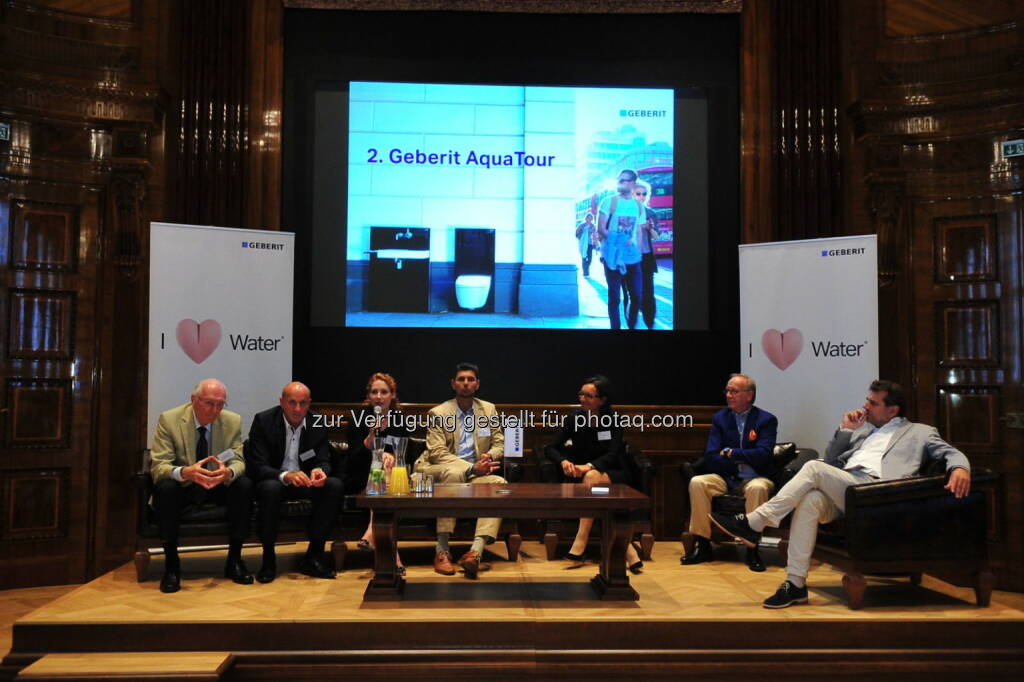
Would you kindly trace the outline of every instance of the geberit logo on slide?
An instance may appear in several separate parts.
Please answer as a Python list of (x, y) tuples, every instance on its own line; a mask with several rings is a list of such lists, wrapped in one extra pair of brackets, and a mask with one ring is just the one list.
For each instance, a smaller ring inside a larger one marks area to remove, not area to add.
[(663, 118), (667, 116), (667, 110), (630, 109), (620, 109), (620, 117), (639, 118)]
[(243, 241), (241, 244), (242, 248), (262, 250), (283, 251), (285, 246), (283, 243), (260, 242), (248, 241)]

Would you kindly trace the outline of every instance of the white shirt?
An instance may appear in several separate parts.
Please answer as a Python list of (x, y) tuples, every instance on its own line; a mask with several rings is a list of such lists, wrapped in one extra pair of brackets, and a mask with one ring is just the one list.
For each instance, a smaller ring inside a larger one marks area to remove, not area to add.
[(897, 416), (881, 427), (877, 428), (862, 441), (861, 445), (851, 456), (843, 468), (853, 473), (864, 473), (880, 479), (882, 468), (882, 458), (890, 443), (893, 435), (905, 422), (904, 418)]
[(279, 478), (283, 482), (285, 481), (284, 476), (288, 473), (300, 471), (298, 456), (299, 445), (302, 432), (305, 427), (305, 418), (299, 426), (293, 427), (288, 423), (287, 418), (282, 415), (285, 423), (286, 435), (286, 447)]

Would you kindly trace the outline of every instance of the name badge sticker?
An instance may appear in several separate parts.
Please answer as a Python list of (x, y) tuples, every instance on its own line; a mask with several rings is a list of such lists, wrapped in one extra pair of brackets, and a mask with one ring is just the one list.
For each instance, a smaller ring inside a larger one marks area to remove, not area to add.
[(314, 450), (310, 449), (298, 455), (299, 460), (304, 462), (314, 457), (316, 453)]
[(611, 440), (611, 432), (606, 430), (607, 431), (598, 431), (597, 436), (598, 441), (607, 441)]
[(477, 436), (481, 438), (489, 437), (491, 436), (491, 432), (490, 428), (484, 427), (478, 429)]
[(225, 463), (233, 458), (235, 455), (234, 451), (230, 449), (226, 449), (216, 456), (222, 463)]

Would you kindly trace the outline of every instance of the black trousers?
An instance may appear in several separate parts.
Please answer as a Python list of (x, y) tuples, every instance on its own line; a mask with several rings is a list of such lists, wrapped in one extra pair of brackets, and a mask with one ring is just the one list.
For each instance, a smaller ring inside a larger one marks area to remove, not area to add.
[(653, 329), (655, 320), (656, 308), (653, 279), (657, 268), (657, 264), (653, 253), (642, 254), (641, 266), (642, 292), (641, 312), (643, 319), (648, 329)]
[(307, 535), (310, 541), (319, 543), (326, 541), (337, 518), (343, 497), (343, 481), (334, 477), (328, 477), (322, 487), (307, 487), (285, 486), (278, 478), (264, 480), (256, 485), (256, 495), (261, 542), (265, 545), (275, 543), (278, 535), (281, 506), (286, 499), (308, 499), (312, 501), (312, 510), (307, 527)]
[(229, 486), (222, 484), (208, 490), (196, 484), (185, 485), (169, 477), (160, 480), (155, 486), (153, 494), (153, 504), (160, 530), (161, 541), (165, 544), (177, 544), (182, 510), (188, 505), (214, 504), (226, 506), (230, 541), (244, 541), (249, 534), (253, 485), (253, 480), (244, 475), (235, 477)]
[(629, 329), (635, 329), (637, 321), (640, 301), (643, 295), (640, 262), (626, 266), (626, 274), (621, 273), (616, 269), (605, 267), (608, 300), (607, 304), (610, 321), (611, 329), (621, 329), (621, 318), (619, 310), (620, 302), (620, 288), (624, 286), (628, 291), (628, 297), (627, 324)]

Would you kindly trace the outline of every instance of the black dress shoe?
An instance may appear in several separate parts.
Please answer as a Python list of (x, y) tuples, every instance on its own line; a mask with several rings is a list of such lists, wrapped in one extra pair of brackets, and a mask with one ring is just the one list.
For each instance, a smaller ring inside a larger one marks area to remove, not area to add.
[(731, 514), (723, 512), (712, 512), (709, 516), (713, 524), (730, 536), (750, 548), (755, 548), (760, 544), (761, 533), (753, 530), (749, 525), (745, 514)]
[(179, 572), (175, 570), (166, 570), (164, 573), (160, 583), (160, 591), (164, 593), (173, 593), (180, 590), (180, 579)]
[(757, 548), (747, 548), (746, 562), (749, 569), (754, 572), (764, 572), (766, 569), (764, 564), (760, 556)]
[(229, 578), (234, 582), (238, 584), (248, 585), (254, 583), (254, 578), (247, 568), (242, 558), (234, 560), (228, 560), (225, 566), (224, 577)]
[(635, 575), (641, 574), (644, 565), (642, 561), (638, 561), (632, 564), (627, 567), (629, 571)]
[(265, 563), (264, 563), (256, 575), (256, 581), (262, 584), (270, 583), (276, 579), (276, 566), (271, 566)]
[(299, 571), (304, 574), (312, 577), (326, 579), (336, 579), (335, 571), (330, 568), (321, 556), (310, 557), (306, 556), (301, 561), (299, 565)]
[(711, 544), (709, 540), (702, 537), (697, 537), (696, 542), (692, 551), (681, 558), (680, 563), (683, 565), (690, 565), (697, 564), (713, 560), (713, 554)]

